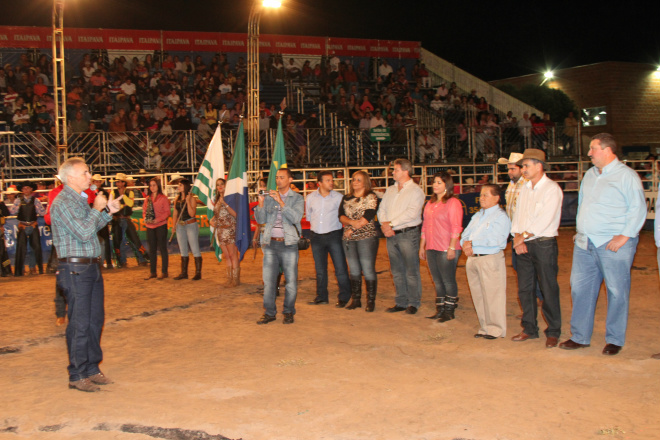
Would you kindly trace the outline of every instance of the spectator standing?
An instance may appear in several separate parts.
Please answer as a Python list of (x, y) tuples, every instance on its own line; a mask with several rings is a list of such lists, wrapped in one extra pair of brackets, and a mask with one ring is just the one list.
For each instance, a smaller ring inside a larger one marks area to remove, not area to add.
[(479, 199), (481, 210), (474, 215), (462, 235), (461, 242), (465, 254), (468, 258), (466, 264), (466, 272), (473, 301), (479, 321), (480, 328), (474, 338), (482, 338), (491, 340), (506, 336), (506, 268), (503, 250), (506, 246), (511, 223), (505, 212), (499, 207), (500, 197), (500, 188), (493, 184), (487, 184), (482, 187)]
[(461, 203), (454, 195), (454, 184), (452, 176), (443, 170), (433, 176), (433, 195), (424, 208), (424, 220), (422, 225), (419, 255), (420, 259), (427, 260), (435, 287), (436, 295), (436, 313), (428, 318), (444, 322), (453, 319), (458, 300), (458, 287), (456, 281), (456, 267), (461, 254), (459, 239), (462, 229), (463, 209)]
[(405, 310), (407, 314), (415, 314), (421, 304), (421, 278), (419, 266), (419, 257), (421, 214), (425, 198), (424, 191), (411, 179), (412, 165), (407, 159), (395, 159), (392, 173), (395, 183), (387, 189), (378, 210), (378, 218), (381, 224), (381, 229), (387, 240), (387, 246), (390, 263), (390, 267), (396, 290), (395, 305), (385, 310), (391, 313)]
[(202, 260), (199, 243), (199, 225), (196, 218), (196, 201), (191, 189), (191, 184), (190, 180), (183, 178), (179, 175), (173, 175), (169, 185), (177, 185), (177, 195), (174, 202), (173, 213), (173, 224), (176, 231), (176, 235), (181, 255), (181, 272), (174, 280), (188, 279), (189, 251), (193, 254), (196, 271), (193, 280), (197, 280), (201, 279)]
[(617, 159), (618, 147), (613, 135), (601, 132), (592, 138), (588, 154), (594, 166), (587, 171), (580, 186), (575, 242), (571, 275), (571, 293), (573, 304), (571, 323), (571, 338), (559, 345), (564, 349), (575, 349), (589, 346), (593, 330), (595, 309), (601, 285), (605, 281), (607, 296), (606, 343), (602, 353), (606, 355), (617, 355), (625, 343), (628, 315), (631, 278), (630, 272), (639, 239), (638, 234), (646, 219), (646, 205), (642, 184), (636, 172)]
[[(350, 274), (351, 293), (352, 301), (346, 308), (350, 310), (361, 307), (362, 277), (364, 276), (367, 294), (367, 305), (364, 311), (373, 312), (375, 308), (375, 300), (377, 293), (377, 277), (375, 265), (379, 244), (378, 232), (376, 226), (376, 216), (380, 200), (372, 190), (371, 180), (369, 175), (364, 171), (359, 170), (353, 174), (349, 193), (343, 197), (339, 210), (339, 219), (344, 227), (343, 238)], [(344, 307), (346, 302), (338, 302), (337, 307)], [(338, 171), (337, 178), (341, 178)]]
[(308, 304), (316, 305), (321, 304), (328, 304), (328, 272), (327, 263), (329, 254), (332, 260), (339, 289), (337, 304), (338, 308), (347, 303), (351, 295), (351, 287), (348, 274), (348, 269), (342, 243), (343, 229), (339, 217), (339, 210), (343, 198), (342, 194), (334, 190), (334, 179), (331, 171), (320, 171), (317, 177), (318, 188), (307, 196), (306, 205), (306, 219), (310, 222), (312, 254), (314, 258), (316, 274), (316, 298)]
[[(150, 275), (144, 279), (147, 280), (153, 278), (163, 279), (168, 277), (168, 266), (167, 233), (168, 230), (167, 221), (170, 215), (170, 204), (169, 200), (162, 190), (161, 181), (157, 178), (152, 178), (149, 182), (149, 190), (143, 206), (143, 218), (147, 231), (147, 237), (149, 249), (150, 261)], [(157, 277), (157, 254), (160, 249), (161, 257), (161, 275)]]
[(265, 313), (256, 324), (267, 324), (275, 320), (277, 311), (275, 302), (277, 279), (281, 267), (284, 272), (286, 283), (283, 311), (284, 317), (283, 324), (294, 324), (295, 306), (297, 291), (298, 261), (299, 257), (298, 244), (301, 229), (300, 222), (302, 218), (304, 209), (304, 201), (301, 195), (290, 189), (293, 179), (293, 173), (287, 168), (283, 168), (277, 171), (276, 178), (277, 190), (271, 190), (268, 196), (258, 195), (258, 205), (254, 208), (255, 220), (260, 224), (265, 224), (261, 237), (261, 244), (264, 255), (263, 262), (264, 295), (263, 302)]
[(522, 164), (522, 175), (528, 180), (521, 189), (511, 227), (514, 250), (517, 254), (518, 295), (523, 310), (522, 323), (523, 331), (511, 339), (517, 342), (538, 338), (537, 314), (538, 310), (534, 284), (538, 281), (543, 296), (542, 309), (543, 315), (548, 326), (545, 331), (547, 348), (556, 348), (561, 331), (561, 316), (558, 281), (558, 250), (556, 238), (560, 223), (563, 194), (558, 184), (548, 178), (544, 171), (546, 158), (545, 153), (538, 149), (526, 149), (523, 155)]

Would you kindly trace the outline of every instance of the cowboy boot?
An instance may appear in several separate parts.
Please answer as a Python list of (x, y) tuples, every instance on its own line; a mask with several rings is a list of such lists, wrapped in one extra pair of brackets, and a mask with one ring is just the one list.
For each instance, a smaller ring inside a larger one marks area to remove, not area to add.
[(426, 317), (429, 319), (438, 319), (442, 315), (445, 305), (445, 297), (436, 297), (436, 312), (434, 315)]
[(377, 292), (377, 280), (366, 280), (365, 283), (366, 283), (367, 301), (367, 305), (365, 309), (366, 312), (373, 312), (375, 308), (375, 300)]
[(445, 305), (441, 315), (438, 320), (438, 322), (445, 322), (451, 320), (455, 318), (454, 311), (457, 307), (458, 297), (449, 297), (449, 296), (445, 298)]
[(362, 283), (362, 277), (356, 280), (352, 279), (350, 280), (351, 286), (351, 302), (345, 308), (351, 310), (357, 308), (362, 307), (361, 303)]
[(233, 268), (233, 278), (234, 286), (240, 286), (240, 266)]
[(181, 273), (177, 276), (172, 279), (176, 280), (188, 279), (188, 273), (189, 257), (185, 256), (187, 257), (181, 257)]
[(200, 280), (201, 278), (202, 262), (202, 258), (201, 256), (199, 257), (194, 257), (195, 267), (195, 274), (192, 280)]

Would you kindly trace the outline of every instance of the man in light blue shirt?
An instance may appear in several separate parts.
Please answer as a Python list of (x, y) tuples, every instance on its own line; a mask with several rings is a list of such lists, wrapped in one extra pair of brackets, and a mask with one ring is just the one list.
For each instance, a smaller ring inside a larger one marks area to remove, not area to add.
[(333, 263), (339, 289), (338, 300), (336, 307), (345, 307), (351, 295), (347, 264), (342, 243), (343, 227), (339, 220), (338, 210), (343, 198), (342, 194), (333, 190), (334, 186), (332, 171), (320, 171), (317, 177), (318, 183), (318, 189), (307, 196), (306, 205), (306, 217), (311, 226), (311, 244), (316, 272), (316, 298), (308, 304), (315, 305), (328, 304), (328, 278), (327, 263), (329, 254)]
[(481, 210), (473, 216), (469, 224), (463, 232), (461, 239), (461, 244), (464, 253), (468, 258), (466, 264), (466, 274), (476, 312), (479, 320), (480, 329), (474, 338), (482, 338), (490, 340), (506, 336), (506, 265), (503, 251), (507, 244), (511, 223), (505, 211), (500, 208), (501, 190), (497, 185), (487, 184), (482, 187), (479, 199)]
[(595, 310), (601, 284), (605, 281), (607, 293), (606, 345), (602, 351), (603, 355), (617, 355), (624, 344), (627, 326), (631, 277), (630, 271), (638, 243), (638, 234), (646, 219), (646, 204), (642, 184), (637, 173), (617, 159), (617, 145), (612, 135), (602, 132), (592, 138), (588, 155), (594, 165), (584, 176), (579, 193), (577, 223), (571, 277), (571, 284), (573, 307), (571, 322), (572, 338), (559, 345), (564, 349), (577, 349), (589, 346), (593, 330)]

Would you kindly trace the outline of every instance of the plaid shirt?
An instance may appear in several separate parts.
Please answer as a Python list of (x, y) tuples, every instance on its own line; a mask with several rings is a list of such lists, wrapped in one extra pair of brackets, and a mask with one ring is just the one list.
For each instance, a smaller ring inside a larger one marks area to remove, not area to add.
[(104, 211), (100, 212), (90, 207), (86, 199), (70, 187), (65, 185), (62, 191), (53, 202), (50, 210), (52, 223), (53, 243), (57, 250), (59, 258), (75, 257), (88, 258), (95, 258), (101, 255), (101, 246), (96, 232), (106, 225), (111, 220), (111, 216)]

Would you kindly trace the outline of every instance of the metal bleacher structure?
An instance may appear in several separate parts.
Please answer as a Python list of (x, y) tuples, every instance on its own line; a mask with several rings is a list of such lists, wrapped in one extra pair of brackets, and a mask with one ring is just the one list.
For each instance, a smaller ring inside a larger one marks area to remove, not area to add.
[[(488, 134), (497, 148), (487, 154), (477, 154), (483, 149), (481, 128), (473, 124), (477, 111), (471, 107), (437, 111), (430, 108), (427, 102), (414, 102), (414, 119), (401, 126), (392, 127), (390, 141), (373, 141), (367, 130), (362, 130), (347, 123), (334, 106), (323, 104), (319, 84), (297, 80), (286, 80), (282, 82), (262, 82), (261, 99), (270, 104), (278, 104), (287, 97), (286, 118), (318, 113), (319, 127), (306, 129), (307, 155), (303, 163), (293, 167), (304, 173), (299, 176), (304, 185), (307, 175), (320, 168), (349, 169), (374, 167), (379, 169), (399, 157), (405, 157), (425, 170), (424, 175), (441, 168), (454, 168), (462, 185), (482, 174), (492, 174), (495, 180), (498, 173), (495, 159), (531, 146), (532, 138), (515, 128), (493, 127)], [(195, 173), (199, 169), (210, 140), (209, 136), (201, 135), (193, 129), (164, 135), (157, 131), (73, 133), (68, 134), (69, 156), (83, 156), (94, 172), (108, 177), (120, 172), (130, 174), (164, 174), (174, 172)], [(51, 178), (56, 172), (55, 141), (50, 133), (12, 132), (10, 123), (0, 125), (0, 167), (8, 182), (38, 178)], [(538, 114), (542, 112), (513, 98), (435, 55), (421, 48), (417, 62), (424, 62), (431, 76), (431, 85), (422, 91), (430, 92), (442, 83), (455, 83), (464, 95), (473, 90), (488, 100), (490, 112), (503, 116), (510, 110), (519, 117), (525, 112)], [(579, 156), (566, 157), (563, 153), (565, 140), (561, 136), (563, 128), (559, 125), (549, 128), (541, 141), (551, 160), (562, 163), (561, 168), (573, 170), (572, 162), (581, 170)], [(417, 153), (417, 138), (423, 130), (430, 132), (437, 128), (441, 142), (441, 158), (433, 163), (419, 163)], [(269, 170), (276, 130), (262, 130), (260, 150), (260, 174)], [(222, 130), (226, 161), (230, 161), (237, 127), (223, 124)], [(377, 75), (378, 57), (368, 60), (371, 79), (358, 85), (361, 93), (367, 88), (378, 91)], [(20, 54), (28, 53), (36, 59), (39, 51), (0, 50), (0, 64), (16, 62)], [(284, 133), (288, 157), (294, 157), (296, 133), (288, 127)], [(461, 141), (457, 127), (463, 120), (468, 138)], [(579, 132), (575, 139), (574, 152), (581, 152)], [(98, 50), (99, 58), (108, 62), (107, 51)], [(392, 64), (405, 65), (404, 60), (389, 59)], [(153, 108), (154, 103), (148, 101), (143, 104), (145, 109)], [(103, 121), (96, 119), (97, 126), (101, 127)], [(411, 81), (410, 90), (418, 85)], [(321, 57), (322, 63), (327, 61), (327, 57)], [(407, 60), (408, 71), (412, 64)]]

